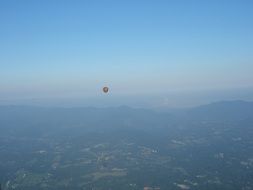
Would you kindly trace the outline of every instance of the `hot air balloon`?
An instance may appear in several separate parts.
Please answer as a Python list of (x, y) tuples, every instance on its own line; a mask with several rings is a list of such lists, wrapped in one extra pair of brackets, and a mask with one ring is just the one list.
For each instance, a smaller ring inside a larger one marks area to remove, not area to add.
[(109, 89), (108, 87), (103, 87), (103, 91), (104, 93), (108, 93)]

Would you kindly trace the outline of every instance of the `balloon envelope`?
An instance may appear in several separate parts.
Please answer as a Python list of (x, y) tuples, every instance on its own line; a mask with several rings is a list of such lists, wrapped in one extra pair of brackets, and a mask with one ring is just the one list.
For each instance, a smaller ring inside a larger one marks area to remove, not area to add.
[(108, 93), (109, 89), (108, 87), (103, 87), (103, 91), (104, 93)]

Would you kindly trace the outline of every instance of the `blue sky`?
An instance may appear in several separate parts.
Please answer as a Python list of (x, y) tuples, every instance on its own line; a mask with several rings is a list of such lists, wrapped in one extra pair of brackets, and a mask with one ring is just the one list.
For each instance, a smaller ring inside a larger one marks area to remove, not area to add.
[[(244, 0), (225, 0), (199, 1), (195, 0), (153, 1), (75, 1), (60, 1), (52, 0), (34, 1), (2, 0), (0, 6), (0, 103), (6, 102), (10, 103), (24, 100), (37, 99), (43, 100), (65, 98), (69, 100), (89, 99), (104, 98), (101, 94), (101, 86), (108, 85), (111, 89), (110, 102), (117, 98), (119, 104), (128, 104), (118, 97), (136, 96), (135, 102), (144, 97), (162, 97), (161, 102), (169, 100), (171, 94), (185, 94), (194, 93), (198, 96), (207, 92), (228, 90), (227, 96), (216, 95), (205, 101), (228, 98), (242, 98), (252, 100), (253, 75), (253, 2)], [(231, 90), (238, 91), (246, 96), (235, 95), (229, 96)], [(178, 105), (174, 101), (173, 106)], [(189, 97), (189, 102), (193, 101)]]

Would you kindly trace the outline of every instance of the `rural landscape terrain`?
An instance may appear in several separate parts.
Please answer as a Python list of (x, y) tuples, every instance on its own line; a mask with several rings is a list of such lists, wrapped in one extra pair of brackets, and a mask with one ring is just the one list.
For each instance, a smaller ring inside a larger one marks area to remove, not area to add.
[(22, 106), (0, 106), (0, 181), (4, 190), (47, 190), (67, 189), (86, 190), (134, 190), (151, 189), (155, 190), (184, 189), (251, 190), (253, 185), (253, 102), (231, 101), (229, 102), (219, 102), (193, 108), (181, 110), (170, 110), (156, 111), (145, 109), (136, 109), (124, 106), (112, 108), (53, 108)]

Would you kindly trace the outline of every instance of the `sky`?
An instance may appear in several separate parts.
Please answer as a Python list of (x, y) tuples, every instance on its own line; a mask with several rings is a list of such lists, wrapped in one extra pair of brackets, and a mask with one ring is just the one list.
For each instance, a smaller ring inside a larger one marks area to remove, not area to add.
[[(0, 104), (29, 104), (91, 106), (129, 105), (134, 106), (151, 106), (155, 107), (164, 106), (189, 106), (227, 99), (236, 99), (253, 100), (253, 1), (247, 0), (214, 0), (210, 1), (196, 0), (149, 0), (105, 1), (89, 0), (85, 1), (71, 0), (45, 0), (41, 1), (27, 0), (1, 0), (0, 5)], [(101, 88), (106, 85), (111, 89), (107, 95), (103, 94)]]

